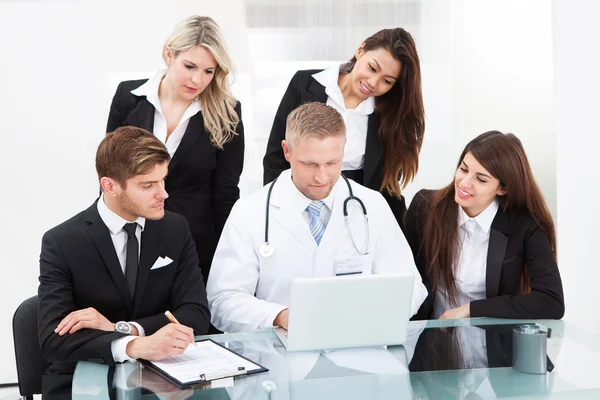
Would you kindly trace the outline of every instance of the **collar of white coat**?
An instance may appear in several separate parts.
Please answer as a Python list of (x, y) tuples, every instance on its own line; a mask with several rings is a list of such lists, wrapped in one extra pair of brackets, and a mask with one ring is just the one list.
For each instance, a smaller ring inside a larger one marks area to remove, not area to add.
[[(101, 218), (104, 223), (108, 228), (113, 235), (117, 234), (122, 230), (124, 225), (130, 222), (126, 220), (117, 214), (110, 210), (104, 201), (103, 193), (97, 201), (97, 210)], [(136, 221), (140, 226), (143, 232), (145, 225), (145, 218), (139, 216)]]
[[(283, 207), (290, 208), (292, 212), (296, 212), (300, 213), (304, 212), (312, 200), (301, 193), (292, 181), (291, 169), (282, 172), (276, 182), (271, 194), (270, 205), (278, 207)], [(329, 210), (333, 210), (333, 206), (335, 197), (335, 193), (339, 190), (340, 185), (346, 186), (341, 176), (340, 176), (329, 196), (322, 200), (329, 209)]]
[[(339, 107), (343, 110), (347, 110), (345, 104), (342, 92), (338, 84), (339, 72), (340, 68), (336, 65), (328, 68), (318, 73), (311, 75), (315, 80), (325, 87), (325, 91), (328, 97)], [(369, 97), (362, 101), (355, 109), (350, 110), (359, 114), (368, 115), (372, 114), (374, 110), (374, 97)]]
[[(147, 101), (151, 103), (155, 109), (159, 111), (161, 115), (163, 115), (159, 97), (159, 90), (160, 84), (167, 71), (166, 69), (160, 70), (144, 84), (130, 92), (137, 97), (146, 96)], [(200, 102), (197, 100), (192, 102), (184, 114), (181, 120), (184, 120), (198, 113), (201, 109)]]
[(461, 206), (459, 206), (458, 227), (462, 226), (470, 220), (475, 221), (483, 231), (487, 234), (496, 215), (499, 208), (499, 202), (497, 197), (486, 209), (476, 216), (472, 218), (467, 215)]

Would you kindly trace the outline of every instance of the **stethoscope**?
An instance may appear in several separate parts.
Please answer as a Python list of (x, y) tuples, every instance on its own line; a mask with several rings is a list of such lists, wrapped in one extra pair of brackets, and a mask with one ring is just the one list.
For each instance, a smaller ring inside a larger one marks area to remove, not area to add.
[[(354, 196), (352, 188), (348, 179), (343, 175), (341, 175), (348, 187), (349, 195), (344, 201), (343, 206), (343, 212), (349, 239), (356, 253), (360, 255), (368, 255), (369, 239), (370, 239), (368, 217), (366, 207), (360, 198)], [(352, 235), (349, 222), (348, 211), (348, 203), (354, 199), (361, 207), (363, 214), (365, 226), (365, 244), (361, 250), (359, 250)], [(266, 201), (265, 235), (265, 242), (260, 246), (259, 251), (260, 255), (264, 257), (271, 257), (274, 253), (274, 246), (269, 241), (269, 219), (270, 215), (269, 211), (271, 194), (278, 177), (272, 183), (268, 191)]]

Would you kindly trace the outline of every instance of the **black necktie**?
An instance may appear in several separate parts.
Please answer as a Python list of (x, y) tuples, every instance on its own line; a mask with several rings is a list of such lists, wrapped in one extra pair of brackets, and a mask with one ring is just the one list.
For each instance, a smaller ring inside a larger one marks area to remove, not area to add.
[(134, 297), (135, 287), (137, 278), (138, 266), (138, 241), (135, 234), (138, 223), (126, 223), (123, 228), (127, 234), (126, 257), (125, 278), (132, 298)]

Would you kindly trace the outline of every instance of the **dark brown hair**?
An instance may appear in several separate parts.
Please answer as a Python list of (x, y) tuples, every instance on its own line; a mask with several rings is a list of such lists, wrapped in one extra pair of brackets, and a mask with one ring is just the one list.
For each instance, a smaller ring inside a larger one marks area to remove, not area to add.
[[(403, 188), (414, 178), (418, 170), (419, 154), (422, 146), (425, 126), (425, 120), (422, 96), (420, 63), (415, 43), (410, 33), (401, 28), (381, 30), (365, 40), (363, 49), (365, 52), (382, 48), (390, 52), (393, 57), (400, 62), (400, 76), (391, 89), (386, 93), (375, 98), (375, 109), (380, 118), (379, 136), (381, 143), (384, 157), (383, 178), (380, 189), (399, 198)], [(355, 56), (350, 62), (351, 66), (357, 61)]]
[(170, 156), (164, 144), (151, 133), (141, 128), (130, 126), (124, 126), (117, 129), (113, 132), (107, 134), (98, 147), (96, 155), (96, 167), (98, 178), (107, 177), (114, 179), (125, 189), (128, 178), (149, 173), (155, 165), (169, 161)]
[[(458, 168), (468, 152), (492, 175), (500, 181), (500, 186), (506, 189), (506, 194), (497, 198), (503, 211), (523, 211), (529, 214), (549, 238), (553, 250), (556, 255), (556, 235), (553, 221), (542, 194), (535, 180), (521, 141), (513, 134), (504, 134), (498, 131), (490, 131), (480, 135), (468, 143), (461, 155), (457, 167)], [(457, 290), (454, 274), (454, 266), (458, 256), (458, 206), (455, 200), (455, 188), (454, 181), (445, 188), (435, 191), (429, 204), (424, 225), (422, 246), (428, 266), (428, 272), (433, 279), (433, 291), (437, 289), (441, 282), (446, 290), (451, 303), (457, 305)], [(526, 271), (523, 273), (523, 292), (527, 292), (528, 278)]]

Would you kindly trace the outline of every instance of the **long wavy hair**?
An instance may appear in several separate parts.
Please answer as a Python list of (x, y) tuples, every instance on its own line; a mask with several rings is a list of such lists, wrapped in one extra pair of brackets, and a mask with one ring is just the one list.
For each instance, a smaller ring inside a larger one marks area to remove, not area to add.
[[(365, 52), (382, 48), (388, 51), (401, 65), (399, 78), (390, 90), (384, 94), (375, 98), (375, 110), (379, 115), (380, 120), (379, 137), (382, 145), (384, 158), (383, 177), (380, 190), (400, 198), (402, 189), (414, 178), (418, 170), (419, 162), (418, 158), (422, 146), (425, 127), (425, 117), (422, 96), (420, 63), (415, 43), (410, 33), (401, 28), (381, 30), (365, 40), (363, 49)], [(354, 56), (349, 63), (352, 68), (356, 61)]]
[(231, 140), (237, 134), (235, 130), (240, 119), (235, 110), (237, 102), (230, 90), (228, 78), (232, 70), (232, 63), (220, 32), (219, 26), (211, 18), (204, 16), (191, 16), (177, 24), (163, 46), (163, 59), (167, 64), (167, 48), (170, 47), (174, 57), (181, 53), (199, 45), (204, 47), (211, 52), (217, 63), (213, 80), (197, 97), (201, 104), (205, 130), (209, 132), (212, 144), (216, 147), (222, 149), (224, 144)]
[[(523, 211), (528, 213), (548, 237), (556, 258), (556, 235), (553, 221), (540, 189), (535, 180), (521, 141), (513, 134), (504, 134), (498, 131), (490, 131), (480, 135), (467, 144), (459, 159), (457, 170), (468, 152), (493, 176), (500, 181), (500, 186), (506, 189), (506, 194), (497, 197), (502, 211)], [(434, 292), (441, 283), (446, 290), (451, 303), (458, 307), (458, 292), (455, 279), (455, 268), (459, 253), (458, 218), (458, 206), (455, 200), (455, 186), (454, 181), (447, 186), (434, 192), (428, 207), (424, 226), (422, 247), (428, 267), (428, 272), (433, 278), (433, 288)], [(530, 292), (528, 275), (525, 267), (522, 276), (522, 293)]]

